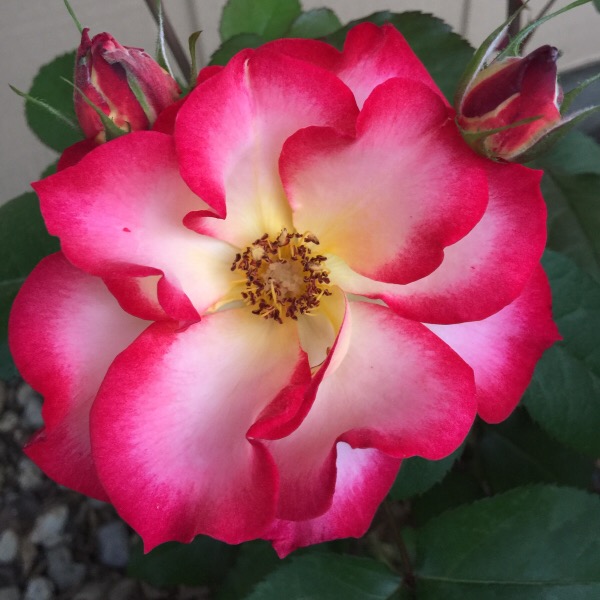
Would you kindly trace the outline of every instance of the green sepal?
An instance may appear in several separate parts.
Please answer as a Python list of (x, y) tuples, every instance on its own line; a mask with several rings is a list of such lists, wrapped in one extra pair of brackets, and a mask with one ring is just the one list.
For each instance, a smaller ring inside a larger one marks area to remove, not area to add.
[(138, 83), (137, 78), (125, 68), (128, 85), (136, 98), (150, 124), (152, 124), (157, 116), (153, 108), (148, 103), (146, 97)]
[(75, 131), (79, 131), (79, 127), (75, 122), (58, 110), (45, 102), (30, 95), (9, 84), (12, 91), (29, 102), (45, 110), (54, 117), (62, 122)]
[(81, 96), (84, 101), (97, 113), (103, 125), (107, 142), (130, 132), (130, 130), (125, 130), (118, 127), (110, 117), (109, 117), (83, 93), (81, 89), (72, 82), (65, 78), (61, 77), (62, 80), (73, 87)]
[(600, 79), (600, 72), (582, 82), (575, 88), (571, 90), (565, 94), (560, 108), (561, 115), (564, 115), (570, 107), (573, 102), (578, 96), (581, 92), (591, 84)]
[(568, 118), (549, 131), (531, 146), (522, 153), (511, 158), (511, 162), (525, 163), (535, 159), (547, 152), (552, 146), (566, 135), (576, 125), (592, 114), (600, 111), (600, 105), (584, 109), (572, 115)]
[(158, 31), (156, 47), (156, 57), (157, 63), (171, 75), (175, 79), (173, 71), (169, 63), (166, 50), (166, 43), (164, 27), (164, 20), (161, 0), (156, 0), (158, 28)]
[(520, 55), (522, 46), (528, 38), (541, 24), (565, 12), (582, 5), (590, 2), (592, 0), (576, 0), (565, 7), (534, 21), (525, 27), (512, 38), (506, 48), (498, 55), (497, 60), (501, 60), (510, 57), (517, 57)]
[(77, 18), (73, 9), (70, 4), (68, 0), (63, 0), (64, 3), (66, 8), (80, 33), (81, 35), (83, 32), (83, 27), (80, 22)]
[(190, 65), (189, 90), (193, 89), (196, 84), (199, 70), (198, 67), (196, 51), (197, 42), (202, 32), (203, 31), (196, 31), (189, 36), (188, 40), (188, 44), (190, 55)]
[(513, 13), (509, 19), (490, 34), (475, 52), (471, 60), (468, 64), (458, 84), (454, 99), (454, 104), (455, 108), (459, 113), (462, 100), (475, 79), (484, 67), (485, 68), (489, 63), (489, 59), (497, 50), (499, 45), (507, 34), (510, 25), (525, 7), (524, 5)]

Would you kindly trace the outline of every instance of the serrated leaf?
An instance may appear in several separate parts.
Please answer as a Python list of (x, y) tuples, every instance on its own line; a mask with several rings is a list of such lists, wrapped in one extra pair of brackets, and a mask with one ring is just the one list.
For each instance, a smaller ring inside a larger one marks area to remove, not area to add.
[(576, 175), (590, 173), (600, 175), (600, 145), (590, 137), (578, 131), (574, 131), (568, 134), (549, 151), (530, 166), (543, 169), (551, 174), (564, 175)]
[(47, 233), (39, 208), (39, 203), (36, 195), (32, 192), (28, 192), (8, 202), (0, 207), (0, 339), (6, 338), (8, 315), (13, 301), (24, 280), (38, 262), (44, 257), (59, 250), (58, 240)]
[(232, 37), (225, 41), (213, 54), (208, 65), (224, 65), (238, 52), (246, 48), (257, 48), (266, 42), (266, 40), (260, 36), (255, 34), (243, 33)]
[(413, 50), (426, 67), (446, 97), (451, 101), (458, 83), (472, 56), (473, 49), (468, 42), (452, 31), (450, 27), (440, 19), (432, 15), (420, 12), (393, 13), (389, 11), (380, 11), (372, 14), (364, 18), (351, 22), (341, 30), (328, 37), (328, 41), (341, 49), (347, 33), (350, 28), (359, 23), (367, 21), (380, 25), (391, 23), (404, 35)]
[(396, 500), (404, 500), (416, 495), (420, 495), (442, 480), (452, 467), (461, 455), (464, 449), (464, 444), (453, 453), (444, 459), (436, 461), (431, 461), (418, 457), (414, 457), (403, 460), (399, 473), (390, 491), (390, 497)]
[(180, 584), (193, 586), (214, 584), (220, 582), (225, 576), (234, 559), (236, 548), (205, 536), (197, 536), (191, 543), (185, 544), (174, 542), (168, 542), (157, 547), (147, 554), (144, 554), (141, 543), (134, 547), (127, 569), (128, 576), (143, 580), (157, 587), (171, 586)]
[(286, 37), (295, 38), (320, 38), (331, 34), (340, 29), (342, 25), (337, 16), (330, 8), (318, 8), (302, 13), (293, 23), (289, 31), (287, 32)]
[(259, 35), (267, 40), (272, 40), (284, 36), (292, 24), (302, 12), (299, 0), (228, 0), (223, 9), (220, 22), (220, 35), (223, 42), (238, 34), (245, 33), (253, 33)]
[(554, 318), (564, 339), (547, 350), (537, 366), (531, 383), (524, 397), (525, 405), (533, 418), (551, 435), (565, 444), (587, 455), (600, 456), (600, 321), (600, 284), (585, 273), (566, 257), (554, 252), (546, 252), (542, 261), (552, 285)]
[[(75, 51), (57, 57), (49, 63), (41, 67), (34, 79), (28, 95), (44, 101), (48, 104), (73, 121), (77, 122), (73, 101), (73, 91), (71, 87), (63, 82), (60, 78), (72, 79), (75, 61)], [(40, 140), (49, 147), (59, 152), (83, 138), (82, 134), (72, 129), (58, 119), (50, 118), (45, 110), (27, 101), (25, 107), (26, 116), (28, 125)]]
[(563, 175), (548, 169), (542, 182), (542, 191), (548, 207), (548, 237), (547, 248), (560, 252), (572, 259), (578, 266), (600, 281), (600, 174)]
[(295, 558), (274, 572), (263, 582), (258, 585), (253, 593), (246, 598), (250, 600), (321, 600), (388, 600), (400, 585), (399, 577), (389, 572), (382, 564), (370, 559), (330, 554), (313, 554)]
[(417, 537), (416, 596), (420, 600), (547, 600), (591, 600), (600, 596), (600, 499), (583, 491), (549, 486), (535, 486), (513, 490), (449, 512), (429, 522)]
[(553, 483), (588, 489), (591, 484), (594, 467), (594, 460), (578, 454), (558, 443), (535, 425), (523, 409), (517, 409), (506, 422), (495, 425), (482, 424), (482, 431), (478, 443), (478, 453), (486, 481), (496, 493), (534, 482), (545, 483)]

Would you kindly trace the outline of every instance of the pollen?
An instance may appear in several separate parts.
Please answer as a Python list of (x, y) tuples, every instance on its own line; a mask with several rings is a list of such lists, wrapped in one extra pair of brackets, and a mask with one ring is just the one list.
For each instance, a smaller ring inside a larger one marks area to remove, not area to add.
[(241, 253), (236, 255), (230, 270), (241, 272), (245, 280), (241, 293), (242, 300), (252, 308), (252, 313), (267, 319), (272, 319), (281, 324), (286, 317), (297, 321), (299, 315), (310, 315), (320, 304), (322, 297), (331, 295), (329, 273), (324, 267), (326, 257), (315, 252), (315, 247), (319, 245), (319, 241), (315, 235), (309, 232), (304, 233), (290, 232), (285, 228), (276, 236), (272, 237), (267, 234), (256, 240)]

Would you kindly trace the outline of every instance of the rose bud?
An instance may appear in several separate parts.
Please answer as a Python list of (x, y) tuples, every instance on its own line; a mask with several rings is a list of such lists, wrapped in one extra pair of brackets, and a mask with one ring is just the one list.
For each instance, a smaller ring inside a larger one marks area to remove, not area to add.
[(562, 121), (560, 106), (563, 95), (557, 80), (557, 66), (558, 50), (546, 44), (523, 57), (511, 57), (493, 62), (477, 74), (461, 99), (457, 108), (459, 125), (467, 142), (479, 153), (494, 159), (498, 158), (513, 161), (529, 149), (548, 132)]
[(77, 51), (75, 70), (75, 84), (74, 101), (77, 118), (86, 138), (95, 138), (99, 141), (106, 140), (106, 129), (95, 107), (99, 109), (111, 119), (122, 132), (150, 129), (160, 112), (178, 100), (180, 90), (177, 83), (157, 62), (141, 49), (122, 46), (109, 33), (101, 33), (90, 39), (88, 33), (89, 29), (85, 28), (82, 33), (81, 43)]

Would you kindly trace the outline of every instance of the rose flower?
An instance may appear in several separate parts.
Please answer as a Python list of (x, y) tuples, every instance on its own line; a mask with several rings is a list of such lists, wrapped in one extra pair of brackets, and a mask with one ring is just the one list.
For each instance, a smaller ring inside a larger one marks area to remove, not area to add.
[(62, 251), (43, 260), (23, 286), (11, 313), (10, 342), (19, 371), (44, 397), (44, 427), (27, 446), (26, 453), (55, 481), (91, 496), (112, 502), (122, 517), (142, 535), (147, 550), (170, 539), (185, 542), (202, 533), (233, 544), (256, 538), (270, 539), (281, 556), (308, 543), (364, 534), (404, 459), (416, 455), (435, 460), (444, 457), (461, 445), (477, 413), (489, 423), (504, 420), (516, 406), (543, 351), (557, 338), (547, 280), (538, 262), (545, 244), (545, 207), (539, 188), (540, 173), (518, 165), (494, 163), (475, 154), (460, 137), (451, 107), (396, 29), (363, 24), (350, 31), (343, 52), (314, 40), (281, 40), (237, 54), (224, 69), (212, 69), (179, 109), (173, 136), (159, 131), (137, 131), (97, 147), (73, 166), (34, 184), (49, 232), (61, 239)]

